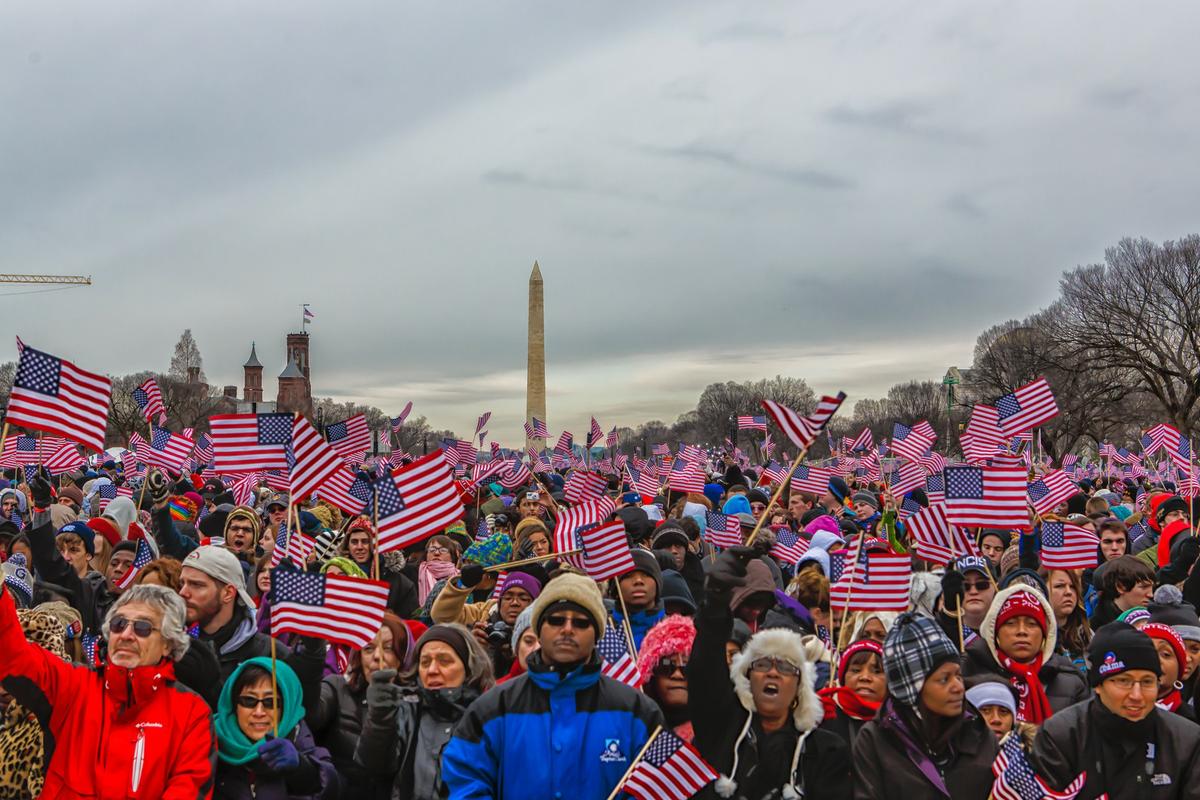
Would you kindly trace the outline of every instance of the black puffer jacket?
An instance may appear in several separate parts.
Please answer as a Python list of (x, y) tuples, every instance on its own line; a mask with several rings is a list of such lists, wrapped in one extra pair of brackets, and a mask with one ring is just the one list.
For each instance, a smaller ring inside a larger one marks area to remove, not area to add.
[[(1096, 696), (1089, 700), (1059, 712), (1046, 721), (1033, 743), (1031, 763), (1052, 789), (1061, 790), (1082, 772), (1087, 771), (1086, 782), (1078, 797), (1082, 800), (1099, 797), (1104, 792), (1114, 800), (1195, 800), (1200, 797), (1200, 727), (1178, 715), (1155, 708), (1143, 722), (1131, 723), (1111, 713)], [(1154, 756), (1152, 763), (1146, 758), (1152, 741)]]

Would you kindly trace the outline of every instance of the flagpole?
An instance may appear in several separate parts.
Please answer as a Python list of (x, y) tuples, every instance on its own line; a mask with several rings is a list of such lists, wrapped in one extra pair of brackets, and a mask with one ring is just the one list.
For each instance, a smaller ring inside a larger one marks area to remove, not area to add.
[(623, 618), (623, 626), (629, 647), (630, 657), (636, 657), (637, 651), (629, 619), (629, 614), (620, 587), (618, 577), (617, 582), (617, 597), (622, 610)]
[(553, 553), (547, 556), (538, 556), (507, 562), (483, 568), (485, 572), (495, 572), (514, 567), (551, 560), (556, 556), (563, 556), (572, 555), (584, 552), (583, 548), (579, 548), (558, 553)]
[(279, 730), (279, 711), (281, 707), (279, 700), (277, 685), (276, 668), (276, 639), (272, 634), (271, 638), (271, 675), (273, 700), (275, 704), (275, 710), (273, 711), (274, 725), (274, 736), (278, 738)]
[(605, 800), (615, 800), (621, 789), (637, 765), (642, 759), (648, 749), (662, 729), (662, 725), (657, 725), (635, 758), (630, 764), (625, 773)]
[(850, 580), (847, 590), (846, 601), (843, 611), (842, 619), (835, 639), (831, 634), (831, 640), (836, 644), (840, 639), (845, 628), (851, 603), (853, 586), (857, 571), (857, 567), (859, 559), (862, 554), (863, 541), (865, 536), (865, 530), (860, 529), (855, 554), (854, 562), (851, 568)]
[(2, 431), (0, 431), (0, 452), (2, 452), (4, 448), (7, 439), (9, 428), (9, 422), (5, 421), (3, 425)]
[[(138, 501), (137, 508), (140, 511), (142, 507), (147, 482), (151, 465), (147, 463), (146, 468), (146, 474), (143, 479)], [(153, 423), (147, 419), (148, 431), (151, 435), (148, 445), (152, 447), (153, 437)], [(40, 433), (39, 436), (39, 460), (40, 458), (40, 452), (41, 448), (40, 443)]]
[[(372, 580), (379, 580), (380, 569), (379, 562), (379, 536), (378, 513), (378, 490), (372, 491), (373, 509), (374, 546), (373, 551)], [(391, 479), (389, 470), (389, 480)]]
[[(807, 446), (802, 449), (797, 457), (792, 463), (785, 477), (776, 489), (767, 506), (767, 511), (777, 502), (782, 492), (785, 485), (788, 485), (791, 476), (794, 471), (807, 454), (808, 448)], [(764, 511), (763, 515), (758, 519), (752, 532), (746, 541), (745, 546), (751, 546), (768, 514)]]

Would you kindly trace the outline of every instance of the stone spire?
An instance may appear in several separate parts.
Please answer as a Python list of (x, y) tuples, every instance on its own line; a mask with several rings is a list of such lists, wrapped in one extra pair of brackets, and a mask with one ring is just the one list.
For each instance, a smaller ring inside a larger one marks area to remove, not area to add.
[(256, 356), (256, 345), (252, 341), (252, 350), (250, 356), (244, 366), (244, 377), (243, 394), (245, 403), (263, 402), (262, 378), (263, 366)]
[(527, 399), (526, 420), (530, 421), (534, 417), (546, 422), (545, 348), (543, 280), (538, 263), (535, 261), (529, 280), (528, 299)]

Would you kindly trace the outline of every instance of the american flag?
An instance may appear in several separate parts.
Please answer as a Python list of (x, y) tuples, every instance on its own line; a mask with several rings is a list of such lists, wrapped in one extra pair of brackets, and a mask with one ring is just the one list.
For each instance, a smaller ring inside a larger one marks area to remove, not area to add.
[(666, 456), (670, 455), (670, 447), (665, 443), (658, 443), (651, 446), (651, 451), (654, 456)]
[[(286, 559), (289, 559), (288, 552), (288, 538), (287, 519), (279, 523), (273, 546), (269, 563), (269, 568), (273, 569)], [(305, 563), (297, 564), (301, 569), (305, 569)]]
[(80, 641), (84, 658), (84, 663), (90, 667), (95, 667), (99, 666), (103, 657), (101, 654), (104, 648), (99, 636), (86, 632), (81, 635)]
[[(607, 521), (615, 510), (615, 502), (606, 496), (596, 500), (579, 504), (563, 511), (559, 514), (554, 530), (554, 549), (556, 553), (562, 554), (583, 548), (583, 540), (580, 534), (581, 529), (602, 524)], [(562, 555), (561, 559), (581, 569), (586, 565), (582, 554)]]
[(161, 393), (155, 378), (150, 378), (132, 391), (132, 396), (144, 419), (152, 423), (156, 420), (160, 425), (165, 423), (166, 413)]
[(1061, 470), (1054, 470), (1029, 483), (1027, 492), (1030, 504), (1038, 515), (1045, 515), (1051, 513), (1058, 506), (1079, 491), (1078, 486)]
[(408, 401), (398, 417), (391, 418), (390, 422), (393, 433), (399, 434), (405, 422), (412, 410), (413, 405), (412, 401)]
[(583, 560), (584, 569), (591, 578), (600, 583), (633, 570), (635, 566), (623, 521), (618, 519), (602, 524), (580, 528), (578, 532), (584, 549)]
[(237, 474), (262, 469), (287, 469), (287, 449), (290, 445), (292, 426), (292, 415), (287, 413), (265, 413), (261, 414), (244, 414), (216, 415), (210, 418), (215, 467), (220, 473)]
[(851, 451), (865, 451), (873, 449), (873, 435), (870, 427), (865, 427), (854, 440), (849, 443), (848, 449)]
[(796, 564), (809, 548), (809, 542), (786, 526), (778, 526), (771, 529), (775, 534), (776, 540), (771, 549), (769, 554), (789, 564)]
[(1062, 791), (1053, 791), (1036, 772), (1028, 761), (1022, 745), (1022, 737), (1018, 735), (1009, 735), (991, 767), (995, 779), (991, 796), (997, 800), (1073, 800), (1082, 789), (1086, 781), (1086, 772), (1082, 773)]
[(10, 437), (5, 441), (3, 452), (0, 456), (0, 468), (17, 468), (40, 463), (53, 474), (57, 474), (75, 469), (86, 460), (79, 452), (75, 443), (59, 437), (37, 437), (25, 434)]
[(1004, 435), (1013, 436), (1043, 424), (1057, 416), (1059, 412), (1054, 396), (1045, 378), (1040, 378), (996, 400), (999, 428)]
[(11, 389), (5, 422), (66, 437), (96, 451), (103, 451), (111, 396), (111, 380), (104, 376), (82, 370), (70, 362), (25, 345), (18, 338), (19, 360)]
[(706, 511), (706, 537), (712, 545), (723, 548), (743, 545), (740, 521), (735, 515), (728, 515), (716, 512)]
[(1015, 528), (1027, 529), (1029, 525), (1026, 501), (1026, 473), (1020, 462), (997, 460), (991, 466), (978, 466), (950, 464), (942, 472), (945, 485), (945, 500), (947, 519), (953, 524), (972, 527)]
[(917, 461), (918, 464), (928, 473), (940, 473), (948, 463), (946, 459), (942, 454), (936, 452), (932, 452)]
[(524, 462), (519, 459), (514, 457), (508, 463), (506, 470), (500, 474), (500, 482), (503, 487), (507, 489), (512, 489), (527, 484), (532, 478), (532, 474)]
[(1102, 457), (1111, 457), (1115, 455), (1116, 449), (1114, 445), (1107, 442), (1102, 442), (1099, 447), (1099, 455)]
[(98, 499), (98, 509), (94, 515), (102, 514), (110, 501), (118, 497), (117, 486), (111, 483), (106, 483), (98, 486), (96, 490), (96, 495)]
[(1006, 438), (999, 426), (999, 411), (994, 407), (977, 403), (973, 408), (971, 417), (961, 438), (964, 455), (970, 463), (980, 463), (994, 455), (998, 446), (1006, 442)]
[(573, 434), (569, 431), (564, 430), (561, 433), (553, 449), (554, 453), (562, 455), (569, 455), (573, 449)]
[(451, 476), (450, 467), (442, 451), (438, 450), (388, 474), (376, 478), (372, 484), (378, 503), (378, 552), (384, 552), (407, 547), (440, 532), (463, 517), (463, 506)]
[(447, 437), (441, 440), (442, 448), (445, 453), (447, 462), (452, 466), (460, 465), (474, 465), (476, 461), (477, 451), (470, 441), (465, 441)]
[(1044, 521), (1041, 526), (1041, 564), (1048, 569), (1060, 569), (1065, 570), (1095, 568), (1098, 563), (1099, 536), (1086, 529), (1070, 523), (1055, 521)]
[(609, 677), (636, 688), (640, 681), (640, 674), (635, 658), (631, 656), (628, 643), (618, 626), (610, 619), (604, 633), (595, 645), (602, 661), (601, 673)]
[(371, 445), (371, 436), (364, 414), (360, 413), (349, 418), (326, 426), (325, 431), (326, 439), (335, 451), (345, 460), (361, 460), (364, 453)]
[(905, 462), (900, 464), (897, 478), (891, 483), (891, 490), (894, 495), (901, 496), (918, 488), (924, 488), (926, 481), (926, 474), (924, 470), (918, 463), (910, 462)]
[(178, 472), (189, 459), (195, 444), (192, 439), (151, 424), (152, 439), (148, 442), (135, 432), (131, 437), (131, 442), (140, 460), (148, 465), (162, 467)]
[(661, 730), (644, 752), (640, 760), (624, 782), (624, 792), (640, 800), (685, 800), (694, 796), (704, 787), (718, 777), (717, 773), (699, 754), (694, 746), (686, 742), (668, 730)]
[(891, 449), (894, 454), (915, 461), (921, 459), (929, 451), (937, 437), (928, 422), (924, 421), (912, 427), (903, 424), (898, 422), (894, 424), (893, 435), (891, 441)]
[(472, 474), (472, 480), (478, 486), (491, 481), (496, 476), (497, 476), (507, 469), (508, 463), (504, 458), (496, 457), (488, 461), (479, 464)]
[(478, 417), (475, 432), (475, 436), (478, 436), (487, 424), (492, 415), (492, 411), (486, 411)]
[(782, 404), (769, 400), (762, 400), (763, 407), (796, 446), (802, 449), (808, 448), (822, 431), (845, 399), (845, 394), (840, 392), (835, 397), (823, 396), (811, 415), (803, 416)]
[[(770, 459), (775, 447), (775, 443), (772, 438), (769, 432), (766, 432), (761, 448), (763, 458)], [(732, 448), (735, 458), (740, 451), (736, 448)], [(727, 438), (727, 443), (731, 444)]]
[(737, 417), (737, 425), (739, 430), (756, 430), (766, 432), (767, 428), (766, 420), (766, 416), (751, 416), (741, 415)]
[(251, 502), (261, 480), (261, 476), (259, 472), (249, 472), (237, 479), (229, 488), (233, 492), (235, 500), (239, 505), (249, 505)]
[(591, 419), (591, 424), (587, 439), (587, 445), (589, 449), (599, 443), (604, 437), (603, 431), (594, 415)]
[(1175, 448), (1167, 451), (1173, 463), (1180, 469), (1189, 469), (1192, 457), (1192, 450), (1190, 438), (1180, 438)]
[(343, 459), (339, 456), (305, 417), (297, 415), (293, 420), (292, 441), (291, 446), (293, 461), (288, 477), (288, 489), (292, 498), (302, 498), (319, 492), (323, 499), (349, 513), (357, 513), (363, 510), (364, 503), (349, 492), (355, 478), (343, 465)]
[(629, 476), (630, 482), (638, 493), (644, 495), (653, 496), (658, 492), (659, 486), (657, 474), (648, 468), (639, 469), (631, 464), (627, 464), (626, 469)]
[(133, 584), (141, 570), (154, 559), (154, 555), (146, 539), (138, 538), (134, 558), (129, 568), (119, 581), (114, 584), (116, 588), (123, 591)]
[(870, 552), (861, 541), (856, 543), (847, 556), (850, 567), (830, 586), (830, 606), (839, 611), (847, 607), (852, 611), (882, 610), (903, 612), (908, 609), (911, 572), (911, 558), (907, 555), (900, 555), (884, 551)]
[(1160, 423), (1146, 431), (1143, 437), (1143, 448), (1146, 454), (1152, 455), (1163, 449), (1170, 451), (1177, 448), (1181, 435), (1178, 429), (1168, 423)]
[(610, 448), (614, 448), (618, 446), (619, 443), (619, 439), (616, 426), (614, 426), (607, 435), (606, 440), (606, 446)]
[(549, 438), (549, 432), (545, 421), (534, 416), (531, 419), (531, 424), (529, 429), (533, 434), (527, 438), (540, 439), (544, 440)]
[(214, 455), (214, 451), (212, 439), (208, 433), (201, 433), (196, 440), (193, 456), (198, 465), (202, 465), (211, 463)]
[(801, 491), (813, 494), (820, 498), (829, 491), (829, 480), (833, 477), (832, 470), (824, 468), (801, 464), (791, 473), (791, 491)]
[(685, 461), (681, 458), (676, 458), (672, 464), (668, 477), (668, 485), (670, 489), (680, 492), (689, 493), (699, 493), (703, 491), (704, 483), (704, 477), (698, 463)]
[(914, 541), (917, 555), (927, 561), (938, 564), (944, 564), (953, 559), (963, 555), (978, 555), (976, 545), (962, 528), (950, 525), (947, 520), (944, 505), (934, 504), (928, 508), (922, 509), (908, 518), (905, 524)]
[(342, 575), (309, 573), (287, 568), (271, 569), (271, 635), (289, 632), (320, 638), (354, 648), (362, 648), (372, 640), (382, 625), (390, 588), (387, 582), (347, 577)]
[(573, 504), (596, 499), (603, 495), (607, 487), (607, 480), (601, 475), (595, 473), (583, 471), (573, 471), (564, 484), (564, 497)]
[(927, 506), (923, 506), (918, 502), (910, 497), (904, 497), (901, 502), (898, 509), (898, 515), (901, 520), (908, 520), (915, 514), (919, 513)]

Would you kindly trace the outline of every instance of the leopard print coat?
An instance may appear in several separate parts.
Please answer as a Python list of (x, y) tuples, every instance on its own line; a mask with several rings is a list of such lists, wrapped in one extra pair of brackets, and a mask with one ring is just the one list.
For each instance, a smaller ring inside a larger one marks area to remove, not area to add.
[[(13, 699), (8, 705), (0, 722), (0, 800), (31, 800), (39, 795), (43, 786), (45, 771), (52, 753), (47, 746), (46, 733), (36, 714)], [(36, 610), (18, 610), (18, 615), (28, 640), (67, 660), (64, 644), (64, 632), (62, 624), (53, 614)]]

